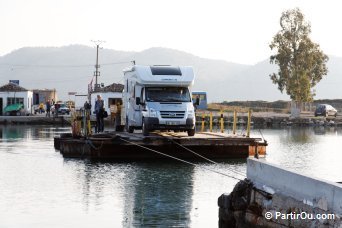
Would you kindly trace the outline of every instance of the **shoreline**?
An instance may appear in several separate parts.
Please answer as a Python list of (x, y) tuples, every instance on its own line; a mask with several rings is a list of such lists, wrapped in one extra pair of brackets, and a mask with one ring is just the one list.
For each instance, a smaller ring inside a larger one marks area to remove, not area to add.
[(69, 121), (63, 116), (55, 117), (35, 116), (0, 116), (0, 125), (65, 125), (69, 124)]
[[(251, 125), (261, 127), (267, 127), (290, 126), (342, 126), (342, 116), (338, 116), (336, 117), (332, 116), (326, 117), (315, 117), (313, 112), (305, 112), (301, 113), (300, 117), (293, 118), (290, 114), (270, 112), (252, 112)], [(209, 125), (210, 113), (212, 113), (213, 117), (213, 125), (219, 125), (220, 123), (221, 115), (219, 111), (215, 111), (211, 112), (207, 111), (201, 111), (196, 116), (196, 123), (201, 125), (203, 116), (204, 113), (204, 121), (205, 125)], [(233, 125), (233, 112), (223, 112), (223, 118), (224, 124), (229, 126)], [(248, 117), (246, 112), (239, 112), (237, 115), (237, 125), (246, 125)]]
[[(289, 114), (270, 112), (252, 112), (251, 124), (254, 126), (263, 127), (293, 126), (335, 126), (342, 127), (342, 116), (333, 117), (315, 117), (312, 112), (302, 113), (300, 117), (294, 118)], [(70, 125), (71, 121), (71, 116), (67, 115), (63, 115), (58, 117), (32, 116), (0, 116), (0, 125), (62, 125)], [(211, 112), (213, 116), (213, 126), (220, 125), (221, 118), (220, 112), (214, 111), (215, 112), (204, 111), (196, 113), (196, 122), (199, 126), (204, 121), (204, 125), (208, 127), (210, 118), (209, 117)], [(233, 126), (233, 113), (225, 112), (223, 114), (223, 118), (224, 126)], [(247, 113), (238, 113), (237, 118), (237, 125), (243, 126), (247, 124)], [(112, 126), (113, 124), (110, 118), (105, 119), (105, 126)], [(204, 119), (203, 118), (202, 114), (204, 114)]]

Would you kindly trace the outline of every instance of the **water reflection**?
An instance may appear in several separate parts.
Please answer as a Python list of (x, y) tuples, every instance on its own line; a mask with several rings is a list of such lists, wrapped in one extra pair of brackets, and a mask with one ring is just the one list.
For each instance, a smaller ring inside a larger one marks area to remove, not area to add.
[(288, 128), (286, 129), (287, 133), (280, 139), (285, 142), (290, 142), (296, 145), (300, 145), (307, 144), (311, 143), (313, 139), (312, 135), (313, 133), (311, 129), (309, 128), (300, 128), (296, 129), (292, 128)]
[(340, 163), (342, 156), (339, 152), (342, 145), (342, 134), (341, 128), (331, 127), (309, 127), (305, 128), (285, 127), (287, 128), (275, 129), (267, 129), (263, 130), (264, 135), (270, 144), (267, 149), (268, 153), (265, 159), (271, 162), (279, 164), (293, 170), (307, 175), (329, 180), (336, 182), (340, 180), (340, 174), (342, 170)]
[(339, 128), (332, 126), (314, 126), (313, 128), (313, 132), (317, 135), (335, 135), (339, 133), (341, 133), (342, 130)]
[[(193, 174), (194, 170), (192, 166), (170, 162), (172, 163), (160, 164), (142, 164), (138, 165), (138, 170), (133, 181), (134, 185), (134, 207), (128, 211), (134, 210), (134, 218), (132, 222), (132, 226), (139, 226), (139, 225), (148, 227), (169, 224), (173, 224), (173, 226), (184, 227), (188, 227), (192, 202), (191, 198), (193, 190)], [(132, 196), (126, 195), (130, 198)]]
[(4, 141), (19, 140), (42, 140), (47, 139), (52, 141), (53, 137), (57, 136), (61, 133), (71, 132), (69, 127), (60, 127), (54, 128), (47, 126), (40, 126), (18, 125), (0, 125), (0, 140)]
[(66, 159), (64, 164), (73, 170), (71, 172), (75, 175), (74, 179), (78, 188), (82, 190), (84, 210), (89, 213), (91, 206), (100, 208), (111, 200), (114, 204), (113, 213), (120, 215), (121, 225), (125, 227), (145, 226), (148, 227), (169, 224), (181, 227), (187, 227), (190, 221), (190, 215), (192, 202), (193, 182), (193, 167), (173, 162), (169, 163), (162, 162), (158, 163), (153, 162), (121, 164), (120, 163), (82, 162)]
[(0, 131), (1, 139), (20, 139), (25, 138), (29, 135), (27, 131), (23, 131), (23, 128), (19, 128), (15, 126), (0, 126)]
[[(181, 227), (216, 227), (218, 215), (217, 206), (217, 197), (221, 194), (232, 190), (237, 181), (228, 177), (211, 172), (202, 168), (208, 168), (235, 176), (229, 169), (233, 169), (245, 173), (246, 165), (245, 160), (232, 160), (221, 162), (217, 164), (200, 163), (195, 167), (176, 162), (164, 161), (118, 163), (114, 162), (100, 162), (72, 159), (64, 159), (53, 147), (53, 137), (64, 132), (70, 132), (70, 128), (58, 128), (23, 126), (0, 126), (0, 226), (7, 227), (111, 227), (162, 227), (166, 226)], [(286, 127), (277, 129), (263, 129), (262, 133), (269, 142), (267, 160), (308, 175), (316, 176), (333, 181), (342, 181), (340, 174), (342, 170), (340, 163), (342, 155), (339, 151), (342, 145), (341, 136), (342, 132), (341, 128), (322, 127), (316, 128), (300, 128)], [(253, 137), (261, 137), (257, 128), (252, 131)]]

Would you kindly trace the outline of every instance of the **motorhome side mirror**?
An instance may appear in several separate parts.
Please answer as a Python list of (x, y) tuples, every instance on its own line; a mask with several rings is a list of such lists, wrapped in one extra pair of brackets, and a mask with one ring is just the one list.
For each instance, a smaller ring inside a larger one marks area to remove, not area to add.
[(136, 105), (140, 105), (141, 103), (140, 97), (136, 97)]

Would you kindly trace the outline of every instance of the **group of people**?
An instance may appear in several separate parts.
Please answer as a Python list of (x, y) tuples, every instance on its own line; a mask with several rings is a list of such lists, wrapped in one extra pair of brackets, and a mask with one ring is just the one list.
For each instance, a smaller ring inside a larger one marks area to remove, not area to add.
[[(96, 131), (97, 133), (105, 131), (104, 130), (104, 117), (105, 119), (108, 115), (108, 114), (105, 110), (104, 104), (104, 100), (102, 99), (101, 95), (97, 95), (97, 98), (95, 102), (95, 106), (94, 108), (96, 116)], [(51, 106), (55, 105), (55, 109), (57, 110), (56, 104), (55, 104), (53, 98), (52, 101), (48, 100), (47, 101), (45, 104), (46, 106), (46, 116), (50, 118)], [(91, 105), (90, 105), (87, 100), (84, 104), (84, 110), (89, 112), (90, 115), (91, 109)], [(121, 104), (117, 103), (117, 107)], [(54, 113), (58, 113), (57, 111)], [(119, 111), (120, 110), (116, 111), (119, 112)], [(116, 115), (118, 114), (116, 113), (115, 113)]]

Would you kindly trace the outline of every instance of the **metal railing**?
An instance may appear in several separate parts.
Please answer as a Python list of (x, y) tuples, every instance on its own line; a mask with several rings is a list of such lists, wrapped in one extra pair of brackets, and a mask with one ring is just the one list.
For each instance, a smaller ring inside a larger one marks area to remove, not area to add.
[[(213, 132), (213, 125), (214, 123), (213, 112), (208, 112), (210, 113), (205, 112), (201, 114), (201, 131), (204, 132), (205, 130), (206, 121), (206, 117), (209, 117), (209, 131), (212, 132)], [(238, 121), (237, 112), (236, 108), (233, 113), (233, 117), (232, 130), (233, 135), (237, 134), (237, 124), (240, 123), (240, 124), (245, 122), (242, 121), (244, 120)], [(225, 131), (224, 116), (224, 111), (221, 109), (219, 113), (218, 121), (216, 122), (219, 122), (220, 130), (221, 134), (222, 133)], [(252, 110), (250, 108), (248, 111), (247, 120), (246, 137), (250, 137), (251, 123)]]

